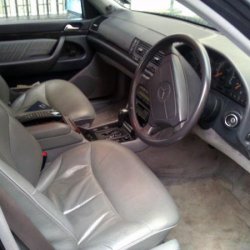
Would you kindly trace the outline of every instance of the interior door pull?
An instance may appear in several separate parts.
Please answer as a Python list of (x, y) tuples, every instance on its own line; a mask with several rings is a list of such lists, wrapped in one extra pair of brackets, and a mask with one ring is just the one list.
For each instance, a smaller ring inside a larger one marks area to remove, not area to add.
[(80, 28), (76, 26), (72, 26), (71, 24), (67, 24), (64, 29), (64, 31), (70, 31), (75, 30), (79, 30)]

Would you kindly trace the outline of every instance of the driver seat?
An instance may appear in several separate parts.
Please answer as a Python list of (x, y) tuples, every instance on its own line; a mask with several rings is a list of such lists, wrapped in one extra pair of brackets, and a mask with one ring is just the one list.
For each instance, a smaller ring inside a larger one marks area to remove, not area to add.
[(176, 206), (164, 187), (143, 162), (132, 152), (120, 145), (112, 142), (100, 141), (83, 144), (65, 152), (41, 171), (42, 161), (42, 151), (37, 142), (21, 124), (12, 116), (9, 108), (0, 101), (0, 187), (16, 202), (23, 213), (28, 216), (34, 225), (55, 249), (65, 250), (74, 249), (97, 250), (124, 249), (149, 249), (163, 241), (170, 229), (174, 227), (178, 220), (178, 214)]

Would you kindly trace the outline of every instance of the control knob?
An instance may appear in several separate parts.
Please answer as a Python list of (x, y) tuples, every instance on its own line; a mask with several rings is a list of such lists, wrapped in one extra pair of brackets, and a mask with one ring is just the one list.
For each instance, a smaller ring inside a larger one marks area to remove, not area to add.
[(226, 127), (230, 128), (234, 128), (238, 126), (240, 122), (240, 118), (239, 115), (233, 112), (231, 112), (227, 114), (224, 119), (224, 123)]

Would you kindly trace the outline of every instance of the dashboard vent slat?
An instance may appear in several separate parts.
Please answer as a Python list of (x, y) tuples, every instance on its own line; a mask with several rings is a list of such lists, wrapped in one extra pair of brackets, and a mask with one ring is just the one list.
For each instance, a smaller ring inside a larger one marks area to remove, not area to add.
[(136, 50), (137, 54), (141, 55), (142, 56), (143, 56), (148, 52), (151, 47), (150, 45), (140, 41), (136, 47)]
[[(139, 63), (146, 54), (151, 48), (152, 47), (151, 45), (136, 38), (135, 38), (131, 44), (129, 52), (130, 55), (133, 60)], [(150, 62), (156, 66), (159, 67), (165, 55), (166, 54), (162, 51), (160, 51), (156, 53), (156, 54), (152, 59)]]
[(129, 53), (134, 61), (139, 62), (141, 61), (144, 56), (149, 50), (151, 47), (152, 46), (148, 44), (136, 38), (135, 38), (131, 44)]
[(151, 63), (155, 64), (156, 66), (160, 66), (160, 65), (162, 61), (164, 56), (165, 56), (164, 52), (160, 51), (158, 52), (157, 52), (155, 56), (152, 58)]

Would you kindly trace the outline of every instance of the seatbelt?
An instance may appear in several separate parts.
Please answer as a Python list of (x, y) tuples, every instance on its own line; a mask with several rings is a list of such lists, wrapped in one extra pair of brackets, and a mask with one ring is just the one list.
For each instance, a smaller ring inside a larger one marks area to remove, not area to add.
[(1, 188), (0, 189), (0, 205), (2, 209), (9, 226), (11, 230), (24, 244), (26, 246), (31, 250), (52, 250), (54, 249), (47, 240), (41, 233), (32, 223), (28, 217), (24, 214), (18, 206), (15, 200), (11, 198), (7, 192)]

